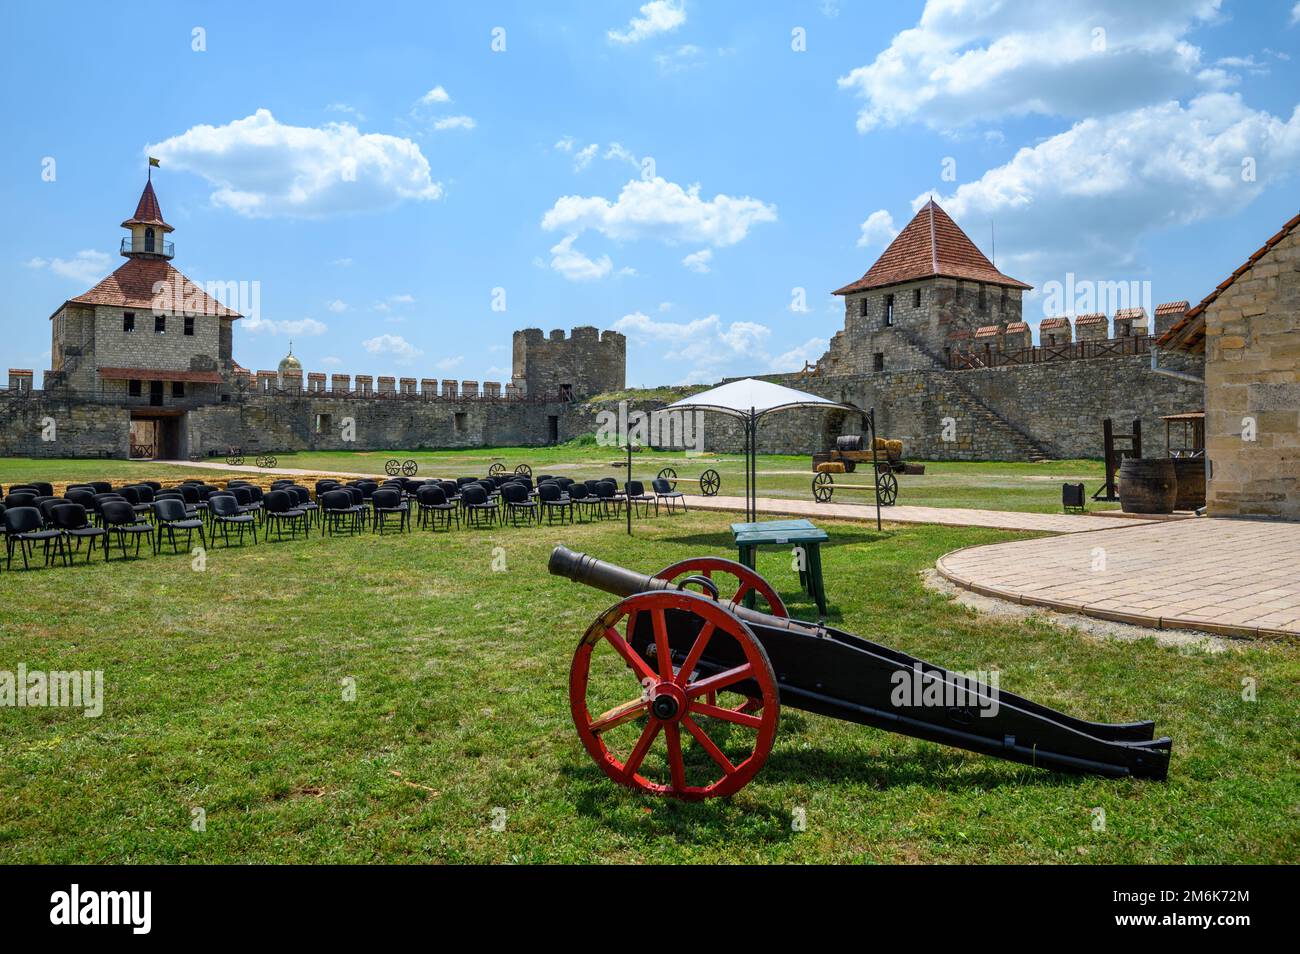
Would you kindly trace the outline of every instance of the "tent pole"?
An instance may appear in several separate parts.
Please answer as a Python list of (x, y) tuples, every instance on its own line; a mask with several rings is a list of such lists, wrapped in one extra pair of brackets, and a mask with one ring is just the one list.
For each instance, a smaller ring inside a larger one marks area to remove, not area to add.
[[(629, 435), (627, 446), (627, 481), (630, 482), (632, 474), (632, 442)], [(632, 515), (631, 511), (632, 503), (630, 499), (625, 501), (626, 507), (627, 535), (632, 536)], [(625, 497), (626, 493), (627, 483), (625, 483)]]
[(881, 532), (881, 523), (878, 464), (876, 442), (876, 433), (875, 410), (873, 406), (869, 412), (869, 438), (871, 443), (873, 464), (873, 480), (875, 487), (875, 502), (877, 530)]

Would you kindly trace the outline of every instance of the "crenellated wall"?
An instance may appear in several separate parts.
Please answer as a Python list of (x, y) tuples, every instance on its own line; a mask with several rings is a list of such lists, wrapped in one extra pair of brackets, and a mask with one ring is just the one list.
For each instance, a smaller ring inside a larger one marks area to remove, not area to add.
[(626, 337), (619, 332), (608, 330), (602, 332), (590, 325), (573, 328), (567, 337), (562, 329), (553, 330), (547, 338), (539, 327), (516, 331), (513, 336), (512, 387), (525, 396), (547, 399), (558, 398), (566, 400), (579, 399), (603, 392), (623, 390), (626, 378)]

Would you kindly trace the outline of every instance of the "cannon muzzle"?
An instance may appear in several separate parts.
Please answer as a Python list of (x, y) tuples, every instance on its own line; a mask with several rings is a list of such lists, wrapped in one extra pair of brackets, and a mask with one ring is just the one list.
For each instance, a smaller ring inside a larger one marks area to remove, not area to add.
[(549, 572), (612, 594), (622, 598), (650, 590), (668, 588), (671, 584), (608, 562), (602, 561), (586, 554), (575, 552), (563, 546), (557, 546), (553, 550), (548, 563)]

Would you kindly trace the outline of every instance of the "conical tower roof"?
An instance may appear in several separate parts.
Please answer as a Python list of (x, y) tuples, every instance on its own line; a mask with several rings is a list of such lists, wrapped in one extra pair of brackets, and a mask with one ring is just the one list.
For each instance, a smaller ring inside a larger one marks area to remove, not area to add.
[(159, 203), (152, 186), (151, 179), (146, 184), (139, 201), (134, 215), (122, 223), (122, 227), (128, 228), (134, 225), (147, 225), (156, 227), (165, 232), (170, 232), (174, 230), (163, 218)]
[(1027, 289), (1032, 286), (1001, 273), (932, 198), (896, 237), (862, 278), (837, 290), (834, 294), (841, 295), (919, 279), (942, 276), (1015, 288)]

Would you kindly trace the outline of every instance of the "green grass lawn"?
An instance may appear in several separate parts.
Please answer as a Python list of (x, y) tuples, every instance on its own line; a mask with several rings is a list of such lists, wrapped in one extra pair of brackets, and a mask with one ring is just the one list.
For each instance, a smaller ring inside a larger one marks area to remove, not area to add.
[[(1061, 482), (1084, 482), (1089, 495), (1102, 483), (1102, 464), (1089, 459), (1028, 463), (990, 462), (927, 462), (925, 476), (899, 476), (899, 503), (943, 507), (963, 507), (1015, 511), (1061, 512)], [(452, 451), (404, 451), (310, 452), (277, 454), (278, 467), (323, 472), (381, 474), (388, 459), (415, 459), (421, 476), (483, 475), (497, 461), (511, 470), (525, 462), (537, 473), (547, 471), (562, 475), (588, 477), (612, 475), (624, 480), (625, 468), (613, 466), (626, 458), (618, 449), (577, 443), (546, 447), (498, 448)], [(64, 479), (179, 479), (195, 475), (210, 479), (222, 477), (209, 470), (167, 466), (146, 462), (87, 460), (60, 461), (9, 459), (0, 461), (0, 485), (7, 487), (22, 480), (59, 478)], [(687, 493), (699, 493), (698, 478), (707, 467), (719, 471), (722, 495), (743, 495), (743, 457), (739, 455), (690, 455), (680, 452), (645, 451), (634, 454), (633, 475), (647, 482), (666, 466), (675, 468)], [(808, 457), (768, 455), (759, 458), (759, 489), (762, 496), (811, 500), (812, 468)], [(868, 492), (838, 491), (834, 502), (865, 503), (871, 499)], [(869, 471), (835, 477), (838, 484), (870, 482)], [(1110, 510), (1119, 505), (1089, 502), (1089, 510)]]
[[(631, 540), (614, 524), (284, 542), (210, 553), (201, 573), (186, 555), (0, 575), (0, 669), (103, 669), (106, 711), (97, 720), (69, 710), (0, 708), (0, 862), (637, 862), (1284, 862), (1297, 857), (1297, 647), (1240, 643), (1221, 653), (1088, 638), (1041, 621), (980, 617), (923, 587), (919, 573), (955, 547), (1016, 538), (998, 531), (912, 526), (875, 531), (827, 521), (826, 580), (835, 620), (841, 627), (955, 669), (1001, 669), (1003, 688), (1083, 717), (1116, 721), (1152, 717), (1175, 741), (1168, 783), (1069, 778), (786, 708), (771, 758), (755, 780), (732, 799), (685, 805), (639, 796), (608, 781), (582, 750), (568, 716), (567, 673), (578, 637), (611, 597), (546, 574), (547, 553), (558, 542), (646, 572), (690, 555), (729, 553), (728, 515), (702, 513), (641, 523)], [(802, 617), (811, 615), (785, 554), (766, 553), (759, 565)], [(1240, 698), (1245, 678), (1257, 682), (1258, 702)], [(206, 812), (206, 832), (191, 830), (193, 808)], [(791, 830), (795, 809), (806, 812), (807, 831)], [(1091, 828), (1096, 807), (1105, 809), (1106, 831)], [(492, 830), (495, 808), (505, 811), (505, 830)], [(355, 701), (343, 701), (345, 679), (355, 684)]]

